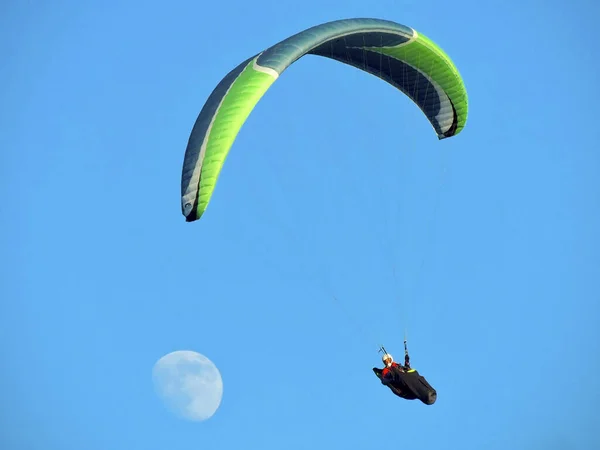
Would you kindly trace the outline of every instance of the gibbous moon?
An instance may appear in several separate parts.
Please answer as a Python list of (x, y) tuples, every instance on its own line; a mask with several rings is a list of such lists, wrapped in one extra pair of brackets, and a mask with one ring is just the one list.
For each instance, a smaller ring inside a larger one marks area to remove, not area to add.
[(175, 351), (164, 356), (157, 361), (153, 368), (153, 381), (157, 393), (170, 411), (182, 418), (193, 421), (203, 421), (212, 417), (220, 406), (223, 392), (223, 385), (220, 373), (216, 366), (207, 357), (192, 351)]

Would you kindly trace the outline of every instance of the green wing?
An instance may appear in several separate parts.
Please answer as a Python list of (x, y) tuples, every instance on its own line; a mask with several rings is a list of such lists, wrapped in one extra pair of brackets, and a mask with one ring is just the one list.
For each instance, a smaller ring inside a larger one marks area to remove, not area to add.
[(188, 222), (198, 220), (207, 208), (226, 157), (240, 129), (259, 100), (284, 70), (304, 55), (316, 55), (329, 58), (358, 68), (384, 80), (401, 91), (419, 106), (433, 127), (440, 140), (458, 134), (465, 126), (468, 109), (467, 93), (461, 76), (449, 57), (432, 41), (411, 28), (389, 21), (374, 19), (347, 19), (322, 24), (303, 31), (280, 42), (243, 62), (226, 76), (216, 87), (201, 110), (191, 133), (185, 153), (181, 183), (182, 211)]

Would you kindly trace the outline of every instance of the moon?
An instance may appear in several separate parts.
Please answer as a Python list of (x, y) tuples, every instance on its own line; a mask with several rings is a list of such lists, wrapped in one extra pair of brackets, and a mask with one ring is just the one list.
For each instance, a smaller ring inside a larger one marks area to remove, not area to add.
[(193, 351), (179, 350), (168, 354), (160, 358), (154, 365), (152, 376), (156, 392), (168, 409), (177, 416), (184, 419), (197, 422), (207, 420), (215, 414), (221, 403), (223, 391), (223, 384), (220, 372), (212, 361), (203, 355)]

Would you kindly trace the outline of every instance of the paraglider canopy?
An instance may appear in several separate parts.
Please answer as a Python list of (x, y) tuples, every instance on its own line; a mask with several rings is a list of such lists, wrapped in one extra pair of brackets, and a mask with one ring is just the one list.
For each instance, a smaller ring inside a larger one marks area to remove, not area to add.
[(292, 64), (305, 55), (317, 55), (348, 64), (384, 80), (409, 97), (423, 111), (440, 140), (459, 134), (466, 123), (468, 107), (467, 93), (461, 76), (449, 57), (432, 41), (412, 28), (386, 20), (361, 18), (334, 21), (318, 25), (291, 36), (244, 61), (226, 75), (216, 87), (201, 110), (189, 138), (183, 165), (181, 183), (181, 200), (182, 212), (188, 222), (198, 220), (207, 208), (226, 157), (239, 131), (256, 104), (277, 78)]

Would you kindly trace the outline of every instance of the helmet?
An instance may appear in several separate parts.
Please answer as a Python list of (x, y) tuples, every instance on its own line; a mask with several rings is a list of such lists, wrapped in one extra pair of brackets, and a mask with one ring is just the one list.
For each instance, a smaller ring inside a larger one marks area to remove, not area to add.
[(382, 362), (385, 364), (387, 364), (388, 359), (390, 363), (393, 362), (393, 358), (391, 354), (387, 353), (385, 353), (382, 358)]

